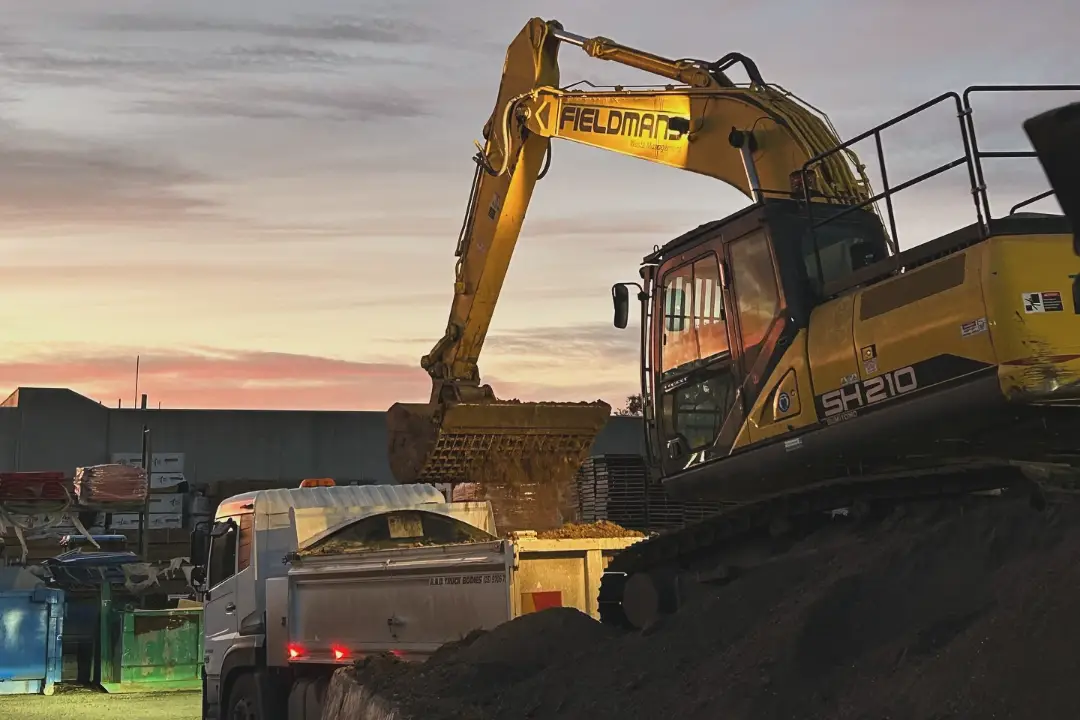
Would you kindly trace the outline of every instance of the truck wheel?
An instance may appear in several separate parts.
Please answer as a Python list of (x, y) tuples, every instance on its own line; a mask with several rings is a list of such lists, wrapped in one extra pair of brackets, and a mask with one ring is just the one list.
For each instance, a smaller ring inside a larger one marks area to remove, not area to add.
[(227, 701), (224, 709), (223, 720), (263, 720), (259, 717), (257, 690), (254, 677), (249, 673), (242, 673), (234, 682), (229, 692)]

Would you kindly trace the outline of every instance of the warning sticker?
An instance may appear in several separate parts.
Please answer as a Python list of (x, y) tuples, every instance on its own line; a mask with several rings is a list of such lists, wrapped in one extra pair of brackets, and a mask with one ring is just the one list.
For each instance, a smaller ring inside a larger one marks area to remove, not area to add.
[(1045, 292), (1022, 293), (1022, 300), (1026, 314), (1053, 312), (1061, 312), (1064, 308), (1061, 293), (1057, 291), (1043, 291)]
[(487, 573), (485, 574), (455, 575), (430, 577), (428, 583), (429, 586), (452, 586), (485, 584), (505, 584), (506, 580), (505, 575), (501, 573)]
[(985, 317), (964, 323), (961, 326), (961, 336), (966, 337), (978, 334), (987, 331), (987, 322)]
[(1060, 312), (1064, 310), (1061, 293), (1056, 291), (1046, 292), (1041, 293), (1043, 307), (1046, 312)]

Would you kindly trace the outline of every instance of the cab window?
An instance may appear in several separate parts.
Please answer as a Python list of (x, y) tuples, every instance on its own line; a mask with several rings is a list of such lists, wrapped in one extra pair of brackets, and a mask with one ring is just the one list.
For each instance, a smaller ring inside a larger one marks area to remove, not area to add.
[(208, 566), (208, 588), (213, 588), (232, 577), (236, 572), (238, 529), (236, 523), (231, 518), (216, 522), (213, 528)]
[(730, 365), (704, 378), (700, 382), (690, 383), (665, 394), (662, 408), (665, 434), (669, 438), (677, 438), (684, 444), (683, 451), (695, 451), (711, 445), (720, 433), (723, 423), (734, 404), (737, 388), (736, 379)]
[(240, 517), (238, 535), (237, 558), (237, 571), (238, 573), (250, 566), (251, 560), (254, 537), (254, 514), (248, 513)]
[(767, 236), (764, 231), (756, 231), (736, 240), (730, 244), (728, 249), (741, 334), (744, 363), (743, 367), (748, 371), (753, 367), (770, 328), (780, 312), (781, 304), (772, 257)]
[(729, 352), (729, 347), (718, 259), (711, 253), (669, 272), (664, 277), (662, 294), (663, 330), (661, 340), (661, 370), (664, 375), (690, 369)]

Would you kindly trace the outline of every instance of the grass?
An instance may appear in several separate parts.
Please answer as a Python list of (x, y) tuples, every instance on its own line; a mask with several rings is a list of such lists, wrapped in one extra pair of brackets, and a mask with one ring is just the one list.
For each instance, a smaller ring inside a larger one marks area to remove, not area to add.
[(17, 718), (21, 720), (115, 720), (122, 718), (129, 720), (201, 720), (201, 694), (197, 692), (138, 693), (110, 695), (105, 693), (79, 690), (58, 693), (52, 696), (0, 695), (0, 718)]

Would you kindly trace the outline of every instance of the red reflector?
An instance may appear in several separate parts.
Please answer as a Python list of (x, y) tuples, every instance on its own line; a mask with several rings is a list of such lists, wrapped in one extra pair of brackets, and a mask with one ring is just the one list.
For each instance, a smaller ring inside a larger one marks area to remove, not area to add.
[(289, 659), (295, 659), (303, 655), (303, 650), (300, 646), (296, 645), (290, 644), (287, 648)]
[(393, 656), (399, 657), (403, 656), (403, 652), (399, 650), (393, 649), (389, 651)]

